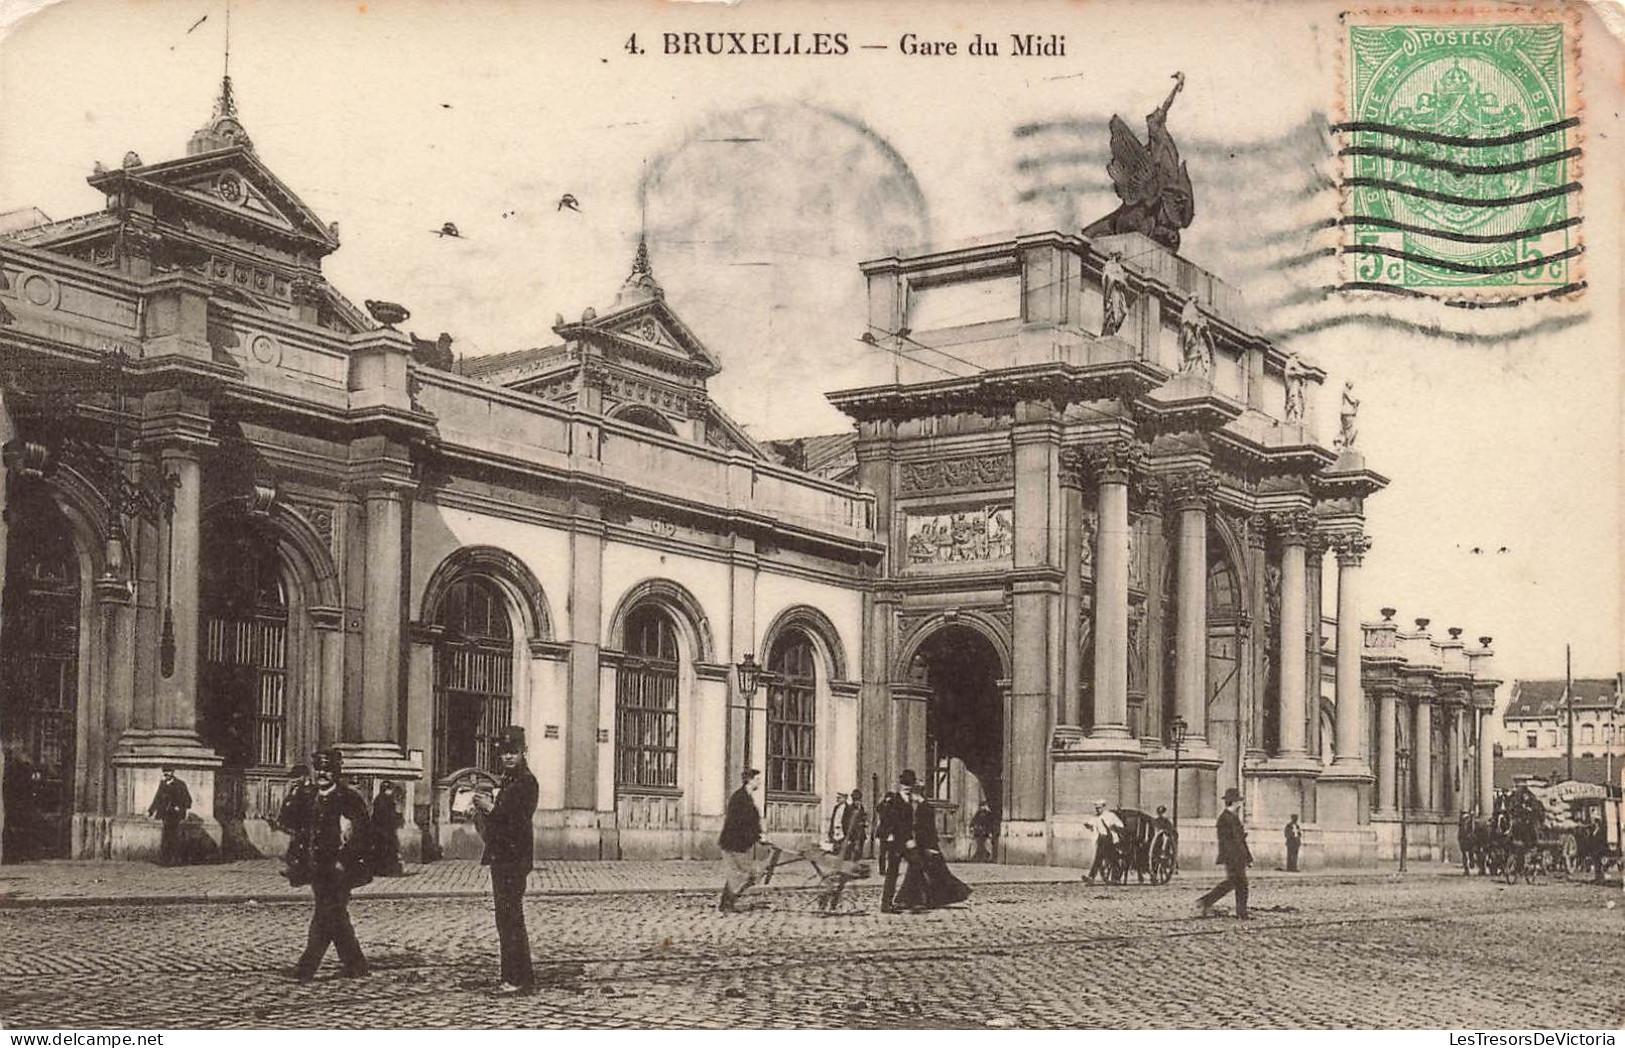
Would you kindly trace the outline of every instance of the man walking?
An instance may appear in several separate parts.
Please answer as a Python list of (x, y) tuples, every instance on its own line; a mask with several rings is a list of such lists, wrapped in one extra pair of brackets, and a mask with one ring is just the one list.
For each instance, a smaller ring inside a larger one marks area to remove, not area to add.
[(1212, 906), (1226, 894), (1233, 890), (1236, 896), (1236, 918), (1248, 919), (1248, 887), (1246, 869), (1253, 861), (1246, 842), (1246, 831), (1239, 816), (1243, 798), (1238, 788), (1230, 787), (1224, 794), (1225, 811), (1220, 814), (1217, 824), (1219, 850), (1218, 861), (1226, 868), (1227, 878), (1197, 900), (1198, 915), (1205, 917), (1212, 915)]
[(192, 803), (189, 791), (185, 783), (177, 778), (173, 767), (166, 766), (161, 769), (162, 778), (148, 811), (148, 817), (162, 820), (159, 861), (162, 866), (172, 866), (180, 864), (185, 860), (182, 851), (182, 827)]
[(524, 728), (510, 726), (496, 744), (503, 775), (494, 798), (480, 792), (473, 802), (482, 816), (476, 823), (486, 843), (481, 862), (490, 868), (496, 923), (500, 946), (500, 984), (496, 992), (504, 996), (531, 992), (533, 985), (532, 959), (523, 906), (525, 887), (534, 864), (534, 839), (532, 819), (538, 805), (539, 787), (526, 762)]
[(894, 904), (899, 873), (908, 842), (912, 836), (913, 810), (904, 795), (917, 783), (915, 771), (905, 770), (899, 777), (897, 790), (888, 792), (877, 805), (875, 812), (875, 834), (883, 879), (881, 913), (896, 913)]
[(742, 772), (741, 784), (729, 798), (723, 827), (719, 839), (725, 881), (719, 903), (719, 911), (726, 913), (738, 912), (736, 901), (755, 881), (755, 871), (750, 850), (759, 843), (766, 843), (762, 836), (760, 813), (755, 796), (760, 787), (759, 771), (747, 768)]
[(370, 882), (371, 839), (366, 803), (359, 793), (341, 782), (342, 753), (335, 748), (317, 752), (312, 758), (314, 789), (287, 815), (296, 824), (285, 827), (294, 833), (289, 855), (303, 855), (304, 870), (294, 871), (289, 880), (312, 885), (315, 903), (305, 951), (290, 975), (300, 982), (312, 981), (330, 944), (337, 948), (344, 978), (359, 978), (368, 975), (368, 966), (347, 912), (352, 889)]
[(1086, 882), (1094, 884), (1098, 875), (1105, 874), (1105, 883), (1111, 883), (1110, 865), (1122, 840), (1124, 829), (1123, 821), (1109, 808), (1106, 799), (1098, 799), (1095, 803), (1095, 852), (1090, 871), (1084, 878)]
[(1302, 828), (1297, 814), (1292, 814), (1284, 828), (1284, 832), (1286, 852), (1286, 872), (1298, 872), (1298, 857), (1302, 839)]

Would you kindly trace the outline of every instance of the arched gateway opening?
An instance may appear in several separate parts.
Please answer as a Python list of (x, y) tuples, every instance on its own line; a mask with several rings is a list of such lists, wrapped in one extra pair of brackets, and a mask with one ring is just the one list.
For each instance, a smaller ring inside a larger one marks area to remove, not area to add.
[(995, 819), (1002, 821), (1005, 807), (1005, 709), (998, 682), (1005, 676), (1002, 660), (994, 645), (975, 628), (951, 624), (936, 631), (921, 644), (911, 662), (910, 675), (914, 682), (931, 690), (925, 717), (925, 767), (918, 770), (932, 799), (946, 806), (943, 829), (960, 841), (969, 841), (969, 823), (982, 799), (987, 802)]

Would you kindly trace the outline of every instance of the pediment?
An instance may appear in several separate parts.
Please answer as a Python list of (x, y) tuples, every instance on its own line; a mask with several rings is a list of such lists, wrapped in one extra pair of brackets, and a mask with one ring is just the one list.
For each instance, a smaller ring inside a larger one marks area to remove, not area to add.
[(596, 338), (605, 344), (608, 355), (623, 353), (656, 366), (708, 377), (722, 370), (718, 361), (662, 298), (656, 297), (600, 317), (588, 315), (579, 323), (556, 326), (555, 331), (565, 338)]
[(249, 150), (238, 146), (165, 162), (99, 173), (90, 177), (90, 184), (105, 191), (114, 183), (126, 179), (153, 192), (167, 193), (198, 207), (201, 214), (228, 222), (247, 222), (264, 229), (318, 243), (326, 253), (336, 249), (339, 243), (331, 228)]

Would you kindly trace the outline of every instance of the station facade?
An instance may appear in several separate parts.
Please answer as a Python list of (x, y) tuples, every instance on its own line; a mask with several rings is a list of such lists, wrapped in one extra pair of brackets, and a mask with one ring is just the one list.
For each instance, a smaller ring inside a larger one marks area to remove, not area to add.
[[(1241, 786), (1261, 827), (1302, 816), (1310, 863), (1368, 863), (1391, 851), (1401, 781), (1418, 819), (1442, 829), (1487, 776), (1481, 732), (1494, 689), (1489, 649), (1360, 618), (1365, 501), (1387, 482), (1364, 464), (1349, 419), (1336, 450), (1319, 441), (1313, 392), (1325, 375), (1258, 336), (1224, 283), (1145, 239), (1042, 233), (950, 252), (867, 262), (870, 338), (898, 362), (894, 383), (830, 394), (856, 433), (760, 445), (706, 391), (721, 366), (662, 291), (645, 244), (613, 301), (556, 324), (544, 347), (454, 363), (447, 339), (417, 340), (390, 302), (357, 308), (321, 274), (339, 236), (262, 163), (236, 114), (229, 86), (180, 159), (93, 172), (103, 211), (0, 233), (0, 372), (5, 450), (0, 726), (6, 761), (5, 858), (154, 856), (159, 828), (143, 816), (165, 765), (192, 789), (195, 838), (224, 857), (278, 853), (274, 816), (295, 766), (316, 746), (338, 745), (365, 793), (388, 780), (405, 789), (407, 855), (476, 855), (477, 836), (451, 803), (455, 784), (493, 763), (492, 740), (509, 724), (525, 727), (540, 789), (538, 855), (570, 858), (709, 857), (740, 768), (764, 770), (767, 834), (789, 842), (817, 839), (835, 793), (886, 785), (906, 766), (928, 777), (946, 833), (959, 841), (978, 799), (995, 808), (1006, 861), (1085, 863), (1093, 800), (1145, 808), (1178, 800), (1188, 862), (1211, 861), (1211, 825), (1225, 787)], [(1337, 625), (1321, 635), (1326, 554), (1335, 557)]]

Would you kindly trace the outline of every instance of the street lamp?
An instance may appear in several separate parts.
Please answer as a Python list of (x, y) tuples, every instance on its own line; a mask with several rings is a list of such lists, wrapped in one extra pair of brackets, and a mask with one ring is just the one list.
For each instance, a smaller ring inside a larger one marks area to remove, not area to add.
[(1410, 786), (1408, 772), (1410, 753), (1408, 749), (1401, 747), (1396, 750), (1395, 756), (1399, 780), (1400, 850), (1399, 871), (1402, 875), (1406, 870), (1408, 845), (1407, 834), (1406, 802)]
[(746, 653), (736, 667), (738, 691), (743, 698), (744, 724), (744, 742), (742, 752), (742, 769), (751, 767), (751, 752), (753, 736), (752, 726), (753, 700), (759, 685), (761, 667), (756, 663), (753, 653)]
[(1174, 749), (1174, 779), (1173, 783), (1172, 820), (1174, 828), (1175, 860), (1176, 870), (1178, 865), (1179, 785), (1182, 747), (1187, 735), (1188, 725), (1182, 717), (1176, 715), (1170, 725), (1170, 733)]

